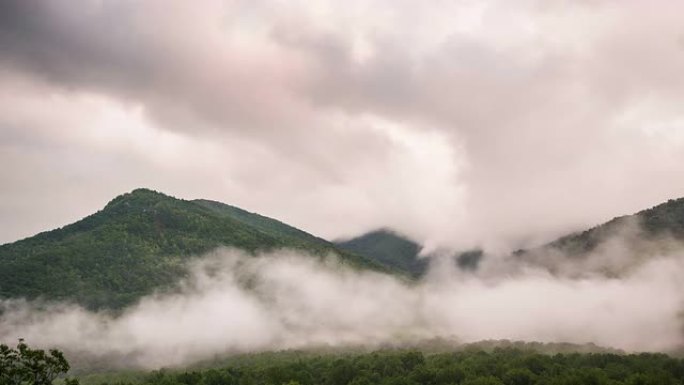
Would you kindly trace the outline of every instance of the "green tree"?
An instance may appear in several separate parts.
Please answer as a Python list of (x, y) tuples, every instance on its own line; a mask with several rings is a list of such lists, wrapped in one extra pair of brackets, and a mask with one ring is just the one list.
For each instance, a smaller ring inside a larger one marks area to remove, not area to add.
[(504, 383), (507, 385), (531, 385), (535, 383), (535, 376), (529, 369), (523, 368), (516, 368), (508, 371), (504, 376)]
[[(44, 350), (38, 349), (31, 349), (21, 338), (15, 349), (0, 343), (0, 384), (15, 385), (51, 385), (56, 378), (61, 374), (66, 373), (70, 367), (62, 352), (53, 348), (48, 354)], [(65, 385), (78, 385), (78, 380), (65, 379)]]
[(463, 385), (503, 385), (503, 384), (497, 377), (491, 376), (482, 376), (466, 380)]

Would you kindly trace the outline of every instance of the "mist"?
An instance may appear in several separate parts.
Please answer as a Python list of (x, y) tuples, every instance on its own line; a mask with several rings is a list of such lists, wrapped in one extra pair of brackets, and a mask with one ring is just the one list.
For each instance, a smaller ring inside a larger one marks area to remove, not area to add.
[(152, 368), (187, 364), (225, 354), (291, 349), (362, 347), (371, 349), (385, 346), (417, 343), (433, 338), (465, 343), (494, 339), (552, 342), (589, 343), (630, 351), (671, 351), (680, 347), (683, 341), (681, 314), (684, 302), (684, 260), (675, 253), (652, 255), (635, 264), (633, 259), (623, 259), (632, 267), (619, 276), (606, 276), (599, 267), (578, 276), (512, 257), (487, 256), (477, 273), (459, 271), (447, 258), (434, 257), (431, 270), (419, 283), (377, 272), (355, 270), (331, 256), (321, 259), (289, 250), (281, 250), (254, 256), (233, 249), (220, 249), (190, 263), (188, 278), (179, 283), (177, 290), (148, 296), (116, 316), (106, 312), (91, 312), (75, 305), (14, 301), (1, 302), (0, 341), (10, 344), (23, 337), (31, 345), (60, 348), (77, 355), (122, 362), (126, 366)]

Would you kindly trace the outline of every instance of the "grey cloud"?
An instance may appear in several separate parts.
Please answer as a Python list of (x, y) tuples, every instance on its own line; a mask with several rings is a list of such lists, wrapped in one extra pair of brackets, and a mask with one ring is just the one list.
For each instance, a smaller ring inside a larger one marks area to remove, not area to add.
[[(61, 2), (17, 1), (4, 4), (1, 36), (5, 62), (20, 71), (26, 71), (65, 87), (110, 93), (144, 103), (152, 116), (162, 121), (165, 128), (199, 131), (219, 127), (227, 129), (236, 128), (245, 133), (278, 124), (297, 130), (296, 104), (289, 103), (279, 83), (288, 70), (287, 61), (268, 63), (266, 57), (255, 60), (248, 55), (233, 51), (228, 41), (224, 46), (214, 41), (221, 32), (221, 15), (212, 13), (222, 9), (215, 3), (192, 13), (193, 7), (154, 1), (142, 3), (134, 2)], [(210, 21), (213, 25), (201, 26)]]
[[(668, 1), (649, 8), (636, 1), (617, 7), (611, 1), (562, 2), (440, 2), (427, 5), (415, 2), (353, 2), (343, 8), (331, 1), (322, 4), (208, 1), (201, 5), (162, 1), (90, 1), (74, 2), (4, 1), (0, 13), (0, 63), (4, 78), (27, 78), (42, 85), (34, 90), (36, 100), (54, 92), (72, 99), (86, 92), (139, 108), (155, 130), (186, 138), (185, 158), (201, 158), (196, 143), (213, 142), (227, 153), (208, 161), (225, 183), (212, 180), (197, 188), (187, 188), (190, 172), (162, 182), (154, 170), (135, 179), (166, 187), (171, 193), (204, 195), (218, 191), (218, 200), (245, 204), (332, 238), (380, 226), (393, 226), (424, 241), (462, 247), (512, 248), (547, 240), (566, 231), (602, 221), (684, 193), (680, 175), (684, 157), (680, 109), (684, 88), (678, 72), (684, 63), (680, 22), (681, 6)], [(413, 134), (423, 139), (438, 136), (441, 142), (423, 151), (441, 151), (439, 176), (424, 177), (426, 166), (412, 167), (422, 146)], [(0, 120), (4, 130), (17, 132), (27, 125), (15, 121), (11, 107)], [(404, 146), (381, 125), (388, 126), (418, 144)], [(261, 190), (248, 199), (236, 191)], [(85, 162), (100, 155), (86, 151), (81, 155)], [(395, 176), (404, 167), (416, 175)], [(114, 195), (132, 183), (120, 182)], [(273, 203), (285, 195), (289, 202)]]
[[(502, 240), (525, 243), (534, 232), (545, 237), (605, 219), (612, 214), (634, 210), (655, 200), (666, 199), (655, 176), (664, 172), (673, 178), (678, 172), (669, 162), (681, 157), (681, 143), (664, 149), (667, 153), (658, 154), (663, 139), (643, 134), (644, 122), (628, 122), (622, 126), (615, 126), (645, 99), (667, 106), (682, 97), (683, 90), (676, 74), (683, 52), (677, 45), (681, 28), (676, 20), (661, 10), (644, 10), (637, 2), (619, 10), (602, 3), (584, 4), (527, 9), (536, 28), (551, 27), (524, 44), (510, 46), (470, 34), (453, 33), (425, 55), (416, 57), (401, 40), (402, 29), (392, 29), (385, 34), (367, 36), (377, 53), (361, 63), (354, 60), (353, 47), (343, 32), (335, 35), (289, 32), (297, 38), (284, 41), (309, 53), (317, 64), (311, 97), (313, 102), (358, 113), (371, 110), (399, 121), (422, 122), (450, 133), (454, 143), (462, 145), (470, 165), (463, 178), (470, 191), (466, 205), (473, 213), (468, 223), (478, 223), (476, 234), (467, 235), (487, 245)], [(582, 13), (596, 11), (597, 16), (578, 17), (576, 23), (589, 22), (588, 37), (577, 45), (554, 37), (564, 33), (567, 7)], [(490, 10), (483, 18), (483, 25), (501, 19), (508, 7)], [(607, 197), (619, 195), (626, 189), (635, 192), (613, 202)], [(528, 225), (519, 230), (527, 216), (535, 217), (532, 231)], [(672, 186), (670, 194), (681, 195), (684, 185)], [(558, 27), (543, 23), (545, 18), (559, 19)], [(454, 234), (464, 230), (455, 225)], [(651, 115), (648, 120), (657, 120), (659, 115)], [(578, 214), (575, 207), (582, 207), (583, 214)], [(642, 11), (648, 12), (648, 18), (641, 17)]]

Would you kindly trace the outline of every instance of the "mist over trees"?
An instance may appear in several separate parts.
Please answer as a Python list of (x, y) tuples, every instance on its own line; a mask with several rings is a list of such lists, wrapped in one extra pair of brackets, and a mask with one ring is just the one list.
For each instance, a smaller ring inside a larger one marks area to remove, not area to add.
[[(115, 198), (102, 210), (74, 224), (0, 247), (0, 297), (25, 297), (0, 301), (0, 341), (6, 343), (24, 336), (41, 347), (54, 347), (101, 362), (108, 360), (109, 367), (155, 369), (171, 365), (187, 365), (219, 354), (260, 352), (284, 349), (309, 349), (321, 346), (377, 348), (386, 344), (406, 347), (429, 338), (445, 338), (462, 343), (505, 338), (546, 342), (595, 343), (632, 352), (648, 351), (671, 352), (681, 346), (682, 260), (679, 254), (684, 233), (679, 214), (684, 208), (684, 200), (671, 201), (655, 207), (508, 257), (472, 253), (475, 263), (466, 270), (457, 258), (434, 269), (419, 255), (420, 245), (395, 234), (376, 232), (351, 242), (359, 247), (349, 250), (272, 219), (214, 201), (176, 199), (151, 190), (139, 189)], [(506, 379), (493, 374), (472, 380), (493, 383)], [(416, 262), (424, 264), (425, 274), (417, 278)], [(651, 325), (649, 334), (641, 333), (645, 325)], [(373, 378), (372, 383), (384, 382), (386, 378)], [(230, 249), (215, 247), (232, 244)]]
[(244, 0), (0, 0), (0, 267), (0, 385), (284, 385), (684, 385), (684, 1), (461, 0), (457, 1), (330, 0), (304, 1)]

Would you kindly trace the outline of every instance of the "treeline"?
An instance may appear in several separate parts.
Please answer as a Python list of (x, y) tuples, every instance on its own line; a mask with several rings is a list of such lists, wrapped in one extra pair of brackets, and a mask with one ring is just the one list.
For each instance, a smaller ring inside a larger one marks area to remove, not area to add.
[(462, 351), (450, 353), (426, 354), (416, 351), (396, 351), (361, 354), (306, 356), (290, 356), (286, 359), (275, 359), (271, 356), (256, 356), (248, 360), (240, 360), (221, 368), (190, 371), (155, 371), (134, 382), (120, 381), (114, 377), (99, 383), (111, 385), (138, 384), (161, 385), (255, 385), (259, 384), (276, 385), (449, 385), (453, 384), (474, 385), (526, 385), (530, 384), (549, 385), (659, 385), (684, 384), (684, 361), (661, 354), (645, 354), (624, 355), (608, 353), (575, 353), (548, 355), (512, 348), (498, 348), (491, 351)]

